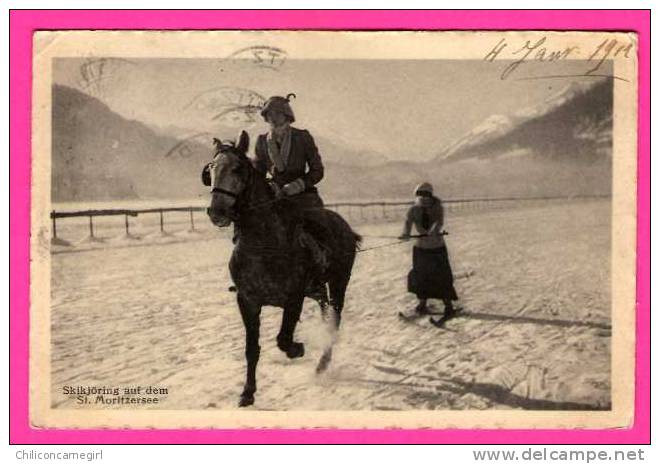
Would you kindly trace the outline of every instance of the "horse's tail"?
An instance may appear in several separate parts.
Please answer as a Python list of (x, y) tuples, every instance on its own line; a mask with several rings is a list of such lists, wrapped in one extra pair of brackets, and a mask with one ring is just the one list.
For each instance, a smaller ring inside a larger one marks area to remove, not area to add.
[(352, 229), (352, 228), (348, 223), (341, 215), (334, 211), (329, 209), (323, 209), (325, 216), (329, 218), (328, 227), (335, 228), (334, 232), (342, 237), (347, 241), (352, 237), (355, 249), (359, 251), (363, 237)]

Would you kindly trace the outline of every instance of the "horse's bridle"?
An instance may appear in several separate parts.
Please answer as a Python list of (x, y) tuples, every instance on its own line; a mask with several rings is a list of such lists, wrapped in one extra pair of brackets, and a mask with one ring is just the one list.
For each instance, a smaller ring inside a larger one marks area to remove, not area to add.
[[(220, 187), (212, 187), (211, 193), (218, 193), (229, 196), (235, 199), (235, 203), (232, 209), (235, 209), (235, 216), (239, 216), (239, 211), (243, 206), (244, 198), (252, 183), (252, 173), (249, 167), (249, 159), (245, 156), (230, 150), (218, 151), (214, 157), (220, 154), (230, 154), (237, 157), (239, 162), (244, 166), (248, 167), (247, 172), (247, 176), (244, 181), (245, 185), (240, 193), (236, 193)], [(232, 220), (236, 220), (236, 217), (227, 216)]]
[(237, 193), (218, 187), (213, 187), (210, 193), (220, 193), (231, 197), (236, 200), (235, 206), (237, 210), (243, 207), (247, 207), (247, 209), (254, 209), (269, 205), (280, 200), (276, 198), (244, 205), (244, 197), (252, 184), (253, 184), (253, 178), (254, 174), (252, 169), (250, 169), (248, 157), (229, 151), (224, 152), (220, 151), (215, 154), (222, 153), (230, 153), (239, 158), (239, 162), (248, 165), (247, 168), (248, 175), (245, 181), (245, 187), (241, 193)]
[(214, 187), (211, 192), (212, 193), (221, 193), (232, 197), (238, 200), (239, 196), (239, 194), (217, 187)]

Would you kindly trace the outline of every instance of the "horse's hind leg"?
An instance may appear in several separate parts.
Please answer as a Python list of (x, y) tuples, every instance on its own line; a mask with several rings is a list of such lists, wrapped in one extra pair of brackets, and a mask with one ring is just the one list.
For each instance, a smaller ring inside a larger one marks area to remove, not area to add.
[(240, 407), (248, 406), (254, 403), (254, 394), (256, 391), (256, 369), (260, 353), (259, 338), (261, 306), (250, 303), (243, 297), (239, 294), (237, 298), (239, 307), (245, 328), (246, 341), (245, 352), (247, 363), (247, 369), (246, 382), (239, 403)]
[(277, 337), (277, 345), (280, 350), (286, 353), (287, 357), (292, 358), (296, 358), (304, 356), (304, 343), (294, 342), (293, 340), (295, 329), (299, 320), (302, 309), (302, 298), (287, 305), (284, 308), (280, 332)]
[[(322, 294), (318, 295), (318, 297), (314, 298), (317, 302), (319, 305), (321, 312), (322, 317), (324, 321), (327, 320), (328, 315), (328, 311), (327, 310), (330, 305), (330, 302), (327, 294), (327, 290)], [(324, 289), (325, 291), (325, 287), (324, 285)]]
[[(341, 313), (343, 309), (345, 294), (349, 281), (349, 277), (343, 277), (336, 279), (331, 279), (329, 283), (331, 304), (334, 311), (334, 330), (338, 330), (341, 320)], [(326, 370), (332, 358), (332, 344), (325, 349), (315, 371), (320, 373)]]
[(341, 321), (341, 315), (344, 305), (345, 296), (350, 277), (350, 273), (347, 277), (343, 276), (337, 280), (333, 280), (329, 283), (331, 304), (335, 312), (335, 321), (336, 329), (338, 329)]

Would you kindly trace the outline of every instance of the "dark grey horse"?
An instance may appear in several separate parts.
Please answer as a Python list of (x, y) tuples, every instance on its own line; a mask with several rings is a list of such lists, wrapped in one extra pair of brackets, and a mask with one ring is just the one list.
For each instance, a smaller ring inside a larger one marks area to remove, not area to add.
[[(327, 283), (335, 322), (338, 328), (356, 252), (361, 239), (338, 213), (322, 208), (300, 211), (291, 200), (276, 198), (263, 175), (255, 169), (246, 154), (250, 142), (247, 133), (243, 132), (234, 146), (223, 144), (216, 140), (216, 151), (213, 162), (208, 166), (206, 183), (213, 185), (211, 205), (207, 210), (212, 222), (221, 228), (235, 222), (240, 225), (240, 236), (233, 251), (229, 265), (230, 273), (236, 288), (238, 304), (245, 328), (246, 340), (247, 379), (238, 405), (245, 406), (253, 404), (256, 390), (256, 368), (260, 354), (259, 335), (261, 307), (266, 305), (284, 308), (281, 326), (277, 339), (277, 345), (290, 359), (304, 356), (304, 344), (294, 341), (294, 332), (300, 316), (306, 289), (312, 275)], [(311, 219), (328, 231), (325, 245), (329, 251), (329, 266), (321, 277), (307, 250), (301, 245), (298, 235), (302, 224)], [(317, 373), (326, 370), (333, 351), (330, 346), (324, 352), (317, 366)], [(325, 301), (320, 302), (324, 310)]]

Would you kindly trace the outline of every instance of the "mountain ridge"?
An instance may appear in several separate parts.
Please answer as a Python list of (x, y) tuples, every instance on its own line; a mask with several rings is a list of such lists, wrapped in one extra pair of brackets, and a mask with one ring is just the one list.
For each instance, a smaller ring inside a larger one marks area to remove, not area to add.
[[(580, 93), (575, 89), (560, 102), (556, 99), (550, 102), (545, 113), (536, 113), (521, 123), (514, 115), (492, 116), (485, 127), (477, 127), (472, 132), (483, 136), (466, 151), (459, 138), (454, 144), (464, 156), (434, 157), (427, 161), (390, 160), (375, 152), (365, 155), (369, 150), (352, 149), (339, 140), (320, 134), (314, 134), (326, 167), (326, 175), (318, 187), (322, 195), (334, 199), (410, 197), (415, 185), (423, 181), (433, 181), (439, 196), (457, 198), (508, 196), (527, 196), (608, 194), (611, 189), (611, 115), (602, 112), (603, 100), (595, 104), (583, 100), (589, 92)], [(202, 166), (209, 161), (212, 153), (211, 138), (207, 135), (185, 139), (189, 131), (173, 127), (159, 128), (121, 117), (99, 100), (72, 88), (55, 85), (53, 89), (52, 201), (79, 201), (148, 198), (193, 198), (208, 195), (208, 189), (201, 184), (199, 174)], [(571, 123), (571, 143), (589, 148), (585, 156), (557, 156), (545, 146), (557, 137), (549, 137), (549, 141), (538, 140), (538, 134), (565, 127), (562, 117)], [(490, 126), (500, 130), (495, 137), (487, 130)], [(599, 99), (605, 98), (602, 88)]]
[[(600, 157), (611, 157), (611, 130), (613, 93), (611, 80), (604, 80), (594, 83), (571, 83), (560, 91), (534, 107), (522, 109), (511, 115), (492, 115), (488, 118), (447, 146), (432, 159), (436, 161), (442, 161), (472, 158), (492, 158), (512, 152), (522, 150), (534, 155), (554, 158), (592, 161)], [(598, 134), (585, 134), (591, 131)]]

